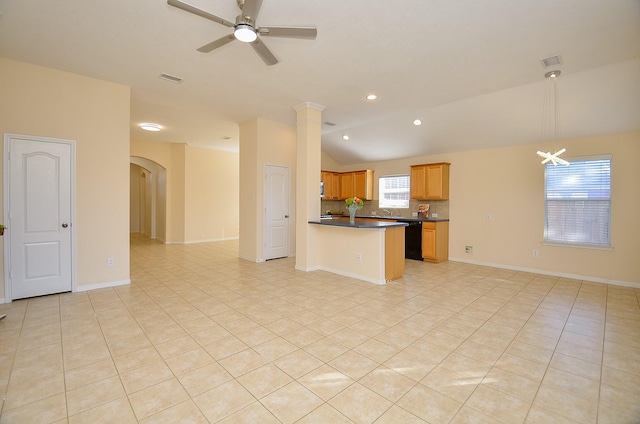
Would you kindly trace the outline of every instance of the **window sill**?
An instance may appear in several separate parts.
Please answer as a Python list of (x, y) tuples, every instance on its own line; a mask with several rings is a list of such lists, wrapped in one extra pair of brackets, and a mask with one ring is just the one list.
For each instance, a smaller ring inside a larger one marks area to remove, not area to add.
[(596, 250), (613, 251), (613, 246), (606, 246), (586, 244), (581, 244), (567, 243), (548, 241), (542, 241), (542, 245), (554, 246), (559, 247), (565, 247), (576, 248)]

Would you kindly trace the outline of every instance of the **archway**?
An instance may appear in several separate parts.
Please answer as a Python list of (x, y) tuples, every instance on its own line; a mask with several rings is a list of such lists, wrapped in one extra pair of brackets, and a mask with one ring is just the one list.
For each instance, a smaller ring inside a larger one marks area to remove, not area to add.
[(141, 233), (164, 242), (166, 241), (166, 212), (167, 208), (166, 199), (166, 169), (154, 161), (142, 157), (130, 156), (130, 232), (135, 233)]

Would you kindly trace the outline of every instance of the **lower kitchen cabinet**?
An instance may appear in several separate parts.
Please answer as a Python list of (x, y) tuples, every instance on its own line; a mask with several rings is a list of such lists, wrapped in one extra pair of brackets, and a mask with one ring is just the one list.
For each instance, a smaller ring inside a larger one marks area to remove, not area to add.
[(449, 237), (449, 221), (440, 221), (438, 222), (422, 222), (422, 256), (424, 260), (434, 262), (448, 261)]

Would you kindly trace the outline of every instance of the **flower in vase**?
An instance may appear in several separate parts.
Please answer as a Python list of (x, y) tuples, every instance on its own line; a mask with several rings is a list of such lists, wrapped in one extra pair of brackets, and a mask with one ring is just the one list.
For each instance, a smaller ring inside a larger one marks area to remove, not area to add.
[(345, 204), (347, 208), (354, 206), (354, 207), (359, 208), (357, 209), (362, 208), (364, 204), (363, 200), (357, 197), (351, 197), (346, 199)]

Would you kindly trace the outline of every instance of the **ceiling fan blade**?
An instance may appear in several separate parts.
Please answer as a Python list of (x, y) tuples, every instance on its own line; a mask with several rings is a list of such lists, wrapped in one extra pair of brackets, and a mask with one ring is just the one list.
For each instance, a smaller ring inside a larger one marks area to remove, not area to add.
[(256, 52), (268, 66), (274, 65), (278, 63), (278, 61), (275, 57), (262, 41), (258, 37), (254, 42), (250, 43), (253, 48)]
[(231, 22), (200, 9), (178, 0), (167, 0), (167, 3), (170, 5), (194, 14), (229, 27), (234, 27), (235, 24)]
[(235, 38), (233, 34), (226, 36), (216, 40), (201, 47), (197, 49), (199, 51), (203, 53), (208, 53), (234, 40), (235, 40)]
[(256, 18), (259, 12), (263, 0), (245, 0), (242, 9), (242, 16), (244, 22), (249, 22), (256, 23)]
[(317, 31), (316, 27), (288, 27), (280, 26), (276, 27), (270, 26), (272, 27), (259, 27), (259, 31), (260, 35), (266, 36), (279, 37), (296, 38), (311, 39), (315, 39), (317, 35)]

